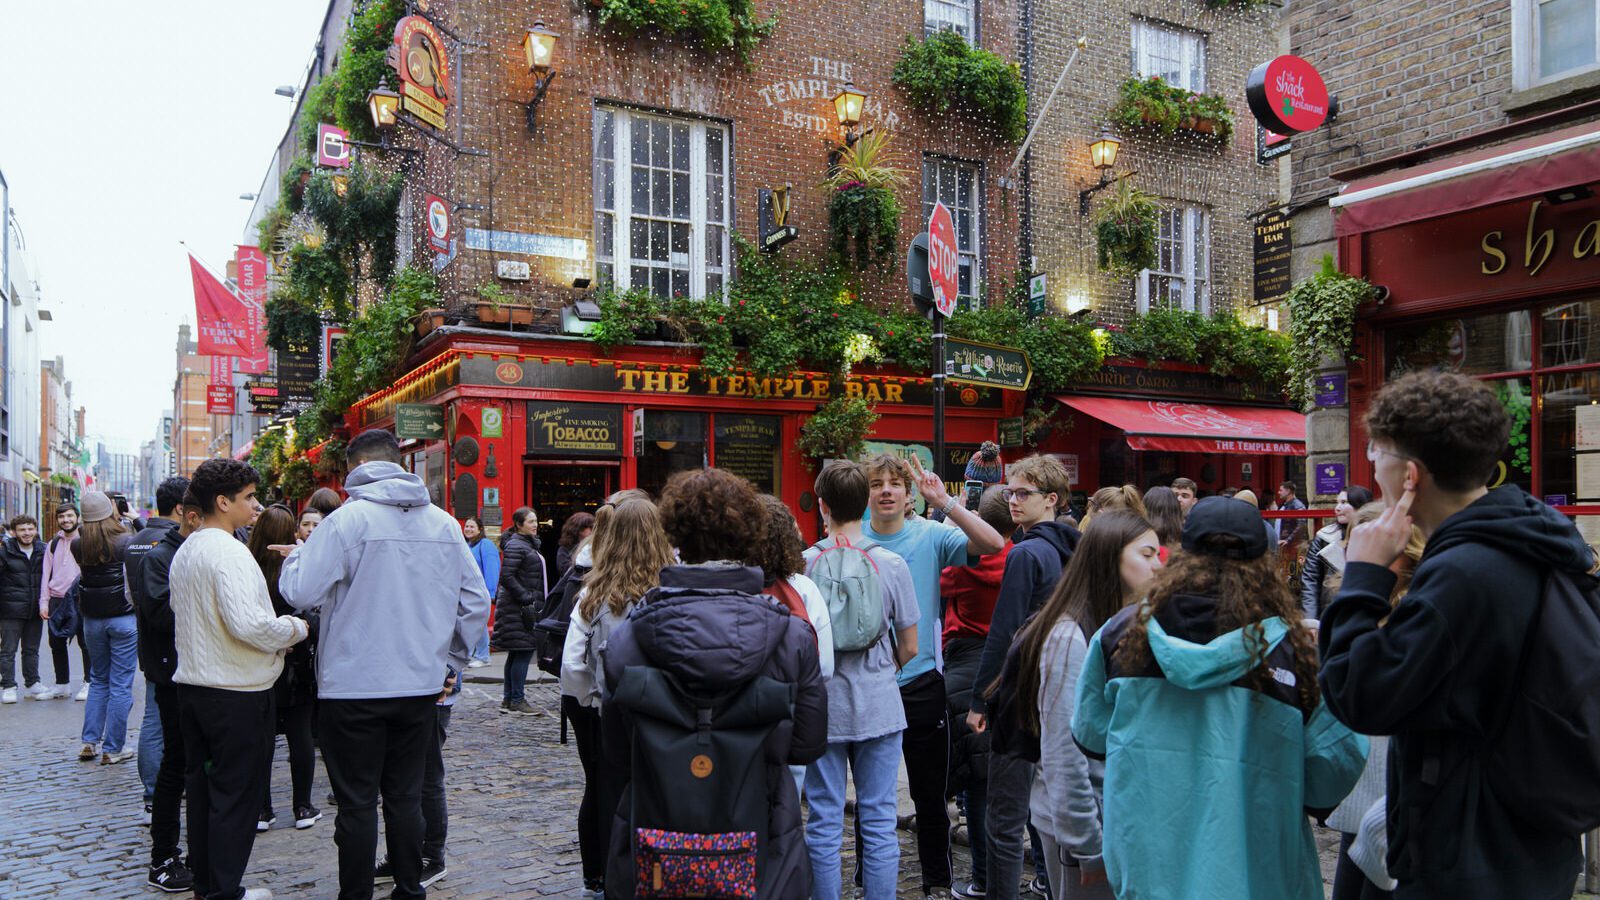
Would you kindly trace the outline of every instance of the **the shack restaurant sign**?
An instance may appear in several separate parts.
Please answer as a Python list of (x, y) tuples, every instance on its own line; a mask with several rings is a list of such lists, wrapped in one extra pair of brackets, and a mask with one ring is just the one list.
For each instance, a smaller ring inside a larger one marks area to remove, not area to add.
[(1258, 66), (1247, 76), (1246, 95), (1251, 111), (1264, 128), (1279, 135), (1289, 135), (1314, 129), (1323, 124), (1329, 117), (1331, 100), (1327, 87), (1317, 70), (1307, 60), (1291, 55), (1283, 55)]

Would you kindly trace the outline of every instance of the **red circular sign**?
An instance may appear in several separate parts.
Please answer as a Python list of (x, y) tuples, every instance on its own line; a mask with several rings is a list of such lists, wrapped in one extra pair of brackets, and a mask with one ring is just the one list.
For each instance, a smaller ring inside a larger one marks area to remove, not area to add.
[(959, 285), (959, 256), (951, 211), (941, 202), (936, 202), (928, 224), (928, 241), (929, 275), (933, 290), (935, 307), (941, 315), (948, 316), (952, 314), (957, 300)]
[(523, 378), (523, 370), (516, 362), (502, 362), (494, 369), (496, 378), (506, 384), (516, 384)]
[(1330, 95), (1322, 77), (1310, 63), (1298, 56), (1284, 55), (1256, 67), (1249, 75), (1246, 88), (1247, 98), (1252, 112), (1260, 123), (1269, 130), (1281, 134), (1290, 134), (1316, 129), (1328, 119), (1330, 108)]

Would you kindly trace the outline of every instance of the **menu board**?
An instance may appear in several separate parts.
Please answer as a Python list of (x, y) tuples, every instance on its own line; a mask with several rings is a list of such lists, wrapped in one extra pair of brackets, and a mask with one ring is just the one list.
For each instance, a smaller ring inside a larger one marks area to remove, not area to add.
[(762, 493), (776, 494), (779, 486), (778, 472), (780, 459), (781, 419), (777, 417), (718, 414), (715, 419), (714, 456), (716, 467), (733, 473), (750, 481)]

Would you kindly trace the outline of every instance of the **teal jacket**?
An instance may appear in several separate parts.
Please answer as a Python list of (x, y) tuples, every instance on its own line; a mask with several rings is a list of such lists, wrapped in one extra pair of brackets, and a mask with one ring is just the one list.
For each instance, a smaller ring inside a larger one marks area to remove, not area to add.
[(1320, 900), (1325, 896), (1308, 814), (1323, 819), (1354, 786), (1364, 766), (1368, 742), (1332, 717), (1321, 701), (1309, 712), (1301, 707), (1287, 625), (1277, 617), (1260, 622), (1268, 676), (1252, 677), (1252, 625), (1217, 635), (1215, 598), (1178, 595), (1147, 625), (1151, 657), (1140, 671), (1122, 671), (1113, 658), (1139, 607), (1128, 607), (1115, 616), (1092, 638), (1078, 688), (1072, 733), (1087, 755), (1105, 760), (1103, 855), (1109, 882), (1119, 900)]

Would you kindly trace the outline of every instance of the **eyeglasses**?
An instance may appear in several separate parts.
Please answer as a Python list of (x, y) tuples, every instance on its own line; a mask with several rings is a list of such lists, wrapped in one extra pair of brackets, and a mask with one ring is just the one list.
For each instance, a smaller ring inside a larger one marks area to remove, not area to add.
[(1009, 504), (1014, 498), (1025, 502), (1028, 499), (1034, 496), (1042, 496), (1048, 492), (1026, 489), (1016, 489), (1006, 488), (1001, 491), (1001, 499)]
[(1366, 445), (1366, 459), (1370, 462), (1376, 463), (1378, 456), (1388, 455), (1406, 461), (1413, 461), (1413, 457), (1376, 447), (1370, 438)]

